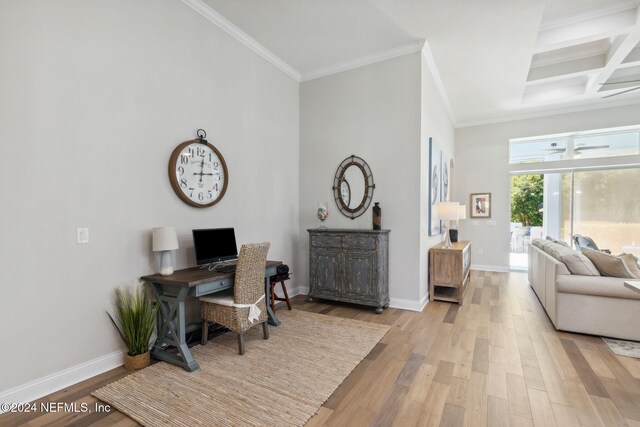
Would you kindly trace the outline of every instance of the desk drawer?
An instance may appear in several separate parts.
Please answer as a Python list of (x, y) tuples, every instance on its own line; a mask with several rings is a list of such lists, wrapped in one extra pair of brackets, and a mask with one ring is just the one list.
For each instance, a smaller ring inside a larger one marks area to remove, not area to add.
[(225, 289), (232, 288), (234, 284), (234, 278), (225, 278), (220, 280), (203, 284), (197, 285), (195, 295), (197, 297), (205, 295)]

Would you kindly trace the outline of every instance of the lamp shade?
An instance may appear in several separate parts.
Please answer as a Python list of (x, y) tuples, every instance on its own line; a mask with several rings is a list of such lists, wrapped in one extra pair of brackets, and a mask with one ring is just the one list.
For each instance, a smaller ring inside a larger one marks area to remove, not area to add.
[(440, 202), (438, 205), (438, 218), (441, 220), (458, 220), (459, 210), (459, 202)]
[(459, 215), (458, 219), (465, 219), (467, 218), (466, 213), (466, 205), (459, 205)]
[(176, 230), (172, 227), (157, 227), (152, 229), (152, 249), (154, 252), (171, 250), (178, 249), (178, 244)]

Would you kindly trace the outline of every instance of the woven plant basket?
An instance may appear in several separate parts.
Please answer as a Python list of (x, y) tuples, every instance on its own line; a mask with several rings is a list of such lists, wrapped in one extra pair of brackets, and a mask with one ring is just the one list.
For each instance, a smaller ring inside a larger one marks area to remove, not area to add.
[(136, 370), (144, 368), (150, 365), (150, 352), (145, 353), (134, 356), (131, 356), (128, 354), (125, 355), (124, 367), (128, 370)]

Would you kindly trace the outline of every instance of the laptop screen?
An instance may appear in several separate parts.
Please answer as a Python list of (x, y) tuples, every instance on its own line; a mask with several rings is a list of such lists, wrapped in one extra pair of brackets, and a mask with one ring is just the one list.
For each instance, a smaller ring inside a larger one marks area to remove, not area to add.
[(238, 254), (234, 228), (218, 228), (216, 229), (196, 229), (192, 230), (197, 265), (201, 265), (215, 262), (237, 258)]

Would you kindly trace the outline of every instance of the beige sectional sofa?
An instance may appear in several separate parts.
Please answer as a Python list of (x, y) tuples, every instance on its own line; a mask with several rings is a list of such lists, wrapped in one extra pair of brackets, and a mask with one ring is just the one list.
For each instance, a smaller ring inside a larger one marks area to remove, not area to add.
[[(590, 261), (584, 262), (586, 257), (559, 243), (543, 239), (534, 239), (529, 246), (529, 261), (528, 278), (530, 284), (556, 329), (561, 330), (631, 340), (640, 341), (640, 292), (624, 287), (624, 281), (629, 279), (601, 276)], [(571, 266), (572, 274), (567, 266)]]

